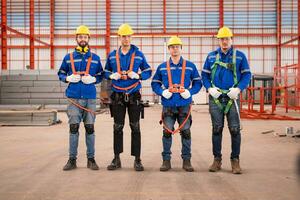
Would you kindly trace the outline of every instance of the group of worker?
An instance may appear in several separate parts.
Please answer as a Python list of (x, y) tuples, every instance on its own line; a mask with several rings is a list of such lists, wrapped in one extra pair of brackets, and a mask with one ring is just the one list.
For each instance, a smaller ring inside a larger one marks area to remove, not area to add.
[[(219, 29), (217, 36), (220, 47), (216, 50), (209, 53), (207, 57), (200, 75), (194, 63), (182, 57), (182, 48), (183, 44), (180, 38), (172, 35), (167, 44), (170, 58), (158, 66), (152, 80), (151, 85), (154, 92), (161, 97), (162, 109), (161, 122), (163, 126), (162, 139), (163, 146), (161, 171), (167, 171), (171, 169), (171, 154), (172, 138), (175, 133), (180, 133), (182, 146), (181, 155), (183, 162), (182, 168), (189, 172), (194, 171), (191, 161), (191, 132), (192, 118), (191, 113), (192, 95), (197, 94), (200, 90), (203, 84), (209, 94), (209, 108), (212, 124), (212, 145), (214, 160), (208, 171), (213, 172), (221, 171), (222, 159), (222, 135), (224, 124), (224, 116), (226, 116), (231, 137), (231, 158), (232, 174), (242, 174), (240, 165), (241, 127), (239, 112), (239, 93), (246, 88), (250, 81), (251, 75), (246, 55), (232, 46), (232, 31), (226, 26)], [(128, 113), (131, 132), (131, 155), (135, 157), (134, 162), (134, 170), (139, 171), (145, 170), (141, 161), (141, 141), (140, 118), (142, 106), (141, 101), (141, 81), (151, 78), (153, 72), (142, 51), (136, 46), (131, 43), (133, 31), (129, 24), (122, 24), (118, 30), (120, 45), (118, 49), (114, 50), (108, 55), (104, 71), (101, 64), (99, 56), (91, 52), (89, 47), (90, 33), (88, 27), (81, 25), (76, 29), (76, 41), (78, 45), (72, 53), (67, 54), (64, 58), (58, 73), (60, 81), (67, 83), (66, 95), (69, 101), (67, 112), (69, 123), (69, 160), (62, 170), (71, 170), (77, 168), (76, 164), (80, 122), (84, 122), (87, 151), (87, 167), (93, 170), (100, 169), (95, 160), (95, 133), (94, 126), (96, 114), (96, 91), (95, 84), (100, 83), (104, 77), (112, 81), (111, 110), (114, 121), (113, 130), (113, 141), (114, 157), (107, 167), (108, 170), (115, 170), (121, 168), (121, 162), (120, 155), (123, 151), (123, 129), (125, 121), (126, 109)], [(175, 130), (174, 125), (177, 120), (179, 127)]]

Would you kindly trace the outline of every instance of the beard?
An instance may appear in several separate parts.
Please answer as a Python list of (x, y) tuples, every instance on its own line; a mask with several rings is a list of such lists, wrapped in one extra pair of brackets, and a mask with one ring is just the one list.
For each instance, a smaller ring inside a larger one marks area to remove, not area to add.
[(88, 42), (84, 41), (80, 41), (82, 42), (78, 42), (78, 45), (83, 48), (87, 46), (88, 46)]

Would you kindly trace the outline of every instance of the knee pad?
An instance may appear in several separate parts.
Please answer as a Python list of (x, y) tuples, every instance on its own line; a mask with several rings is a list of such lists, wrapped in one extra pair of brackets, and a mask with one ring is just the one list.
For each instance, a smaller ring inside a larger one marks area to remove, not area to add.
[(140, 132), (140, 126), (139, 121), (135, 122), (130, 122), (130, 127), (133, 133), (134, 132), (135, 133)]
[(121, 132), (123, 130), (124, 124), (119, 124), (115, 123), (114, 126), (114, 132)]
[(76, 124), (71, 124), (69, 125), (69, 129), (71, 134), (77, 134), (79, 129), (79, 124), (78, 123)]
[(213, 126), (213, 134), (216, 135), (221, 135), (223, 130), (223, 127), (221, 126)]
[(191, 139), (191, 133), (190, 129), (185, 129), (187, 130), (184, 130), (180, 132), (181, 136), (183, 139), (187, 139), (187, 140)]
[(168, 138), (169, 138), (173, 135), (166, 130), (163, 130), (163, 137)]
[(230, 134), (234, 137), (235, 137), (240, 134), (240, 127), (229, 127)]
[(84, 125), (85, 127), (86, 133), (89, 134), (93, 134), (94, 132), (94, 124), (86, 124)]

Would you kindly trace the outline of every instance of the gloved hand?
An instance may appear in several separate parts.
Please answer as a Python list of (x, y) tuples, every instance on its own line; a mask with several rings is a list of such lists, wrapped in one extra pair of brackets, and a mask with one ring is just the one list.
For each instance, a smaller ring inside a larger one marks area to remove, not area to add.
[(181, 97), (184, 97), (182, 98), (187, 99), (191, 97), (191, 95), (189, 91), (190, 90), (185, 89), (184, 92), (180, 93)]
[(172, 94), (168, 89), (166, 89), (162, 92), (162, 96), (167, 99), (171, 98)]
[(121, 77), (121, 75), (117, 72), (114, 73), (109, 76), (110, 79), (119, 80)]
[(238, 96), (241, 90), (238, 88), (229, 88), (229, 92), (227, 94), (228, 97), (230, 97), (230, 99), (238, 99)]
[(80, 81), (81, 79), (81, 77), (78, 73), (77, 75), (73, 74), (68, 76), (67, 75), (66, 80), (67, 82), (76, 83)]
[(208, 90), (209, 93), (212, 97), (218, 99), (216, 98), (220, 98), (219, 97), (222, 93), (218, 90), (221, 90), (217, 87), (210, 87)]
[(83, 75), (81, 79), (84, 84), (90, 84), (96, 82), (96, 78), (90, 75), (85, 75), (84, 77)]
[(136, 72), (132, 71), (131, 70), (128, 74), (128, 77), (132, 79), (139, 79), (140, 78), (138, 74)]

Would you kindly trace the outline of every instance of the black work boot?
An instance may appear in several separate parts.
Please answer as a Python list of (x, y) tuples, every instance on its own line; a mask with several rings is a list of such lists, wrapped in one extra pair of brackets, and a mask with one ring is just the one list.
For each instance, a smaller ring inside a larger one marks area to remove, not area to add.
[(185, 171), (189, 172), (193, 172), (194, 170), (194, 169), (191, 164), (190, 159), (186, 159), (188, 160), (183, 160), (183, 164), (182, 168), (186, 170)]
[(71, 170), (77, 168), (76, 161), (76, 159), (74, 158), (69, 158), (68, 162), (66, 164), (63, 168), (64, 172), (65, 171)]
[(99, 167), (96, 162), (94, 158), (88, 158), (87, 164), (87, 168), (90, 168), (92, 170), (99, 170)]
[(121, 168), (121, 161), (119, 156), (115, 156), (110, 165), (107, 166), (107, 170), (115, 170), (119, 168)]
[(171, 164), (170, 160), (163, 160), (162, 166), (160, 167), (160, 171), (167, 171), (171, 169)]
[(135, 171), (144, 171), (144, 168), (141, 162), (141, 159), (140, 158), (136, 158), (134, 161), (134, 167)]
[(222, 162), (220, 161), (222, 161), (221, 158), (215, 158), (212, 165), (209, 167), (209, 171), (212, 172), (216, 172), (220, 170), (221, 170), (221, 168)]

